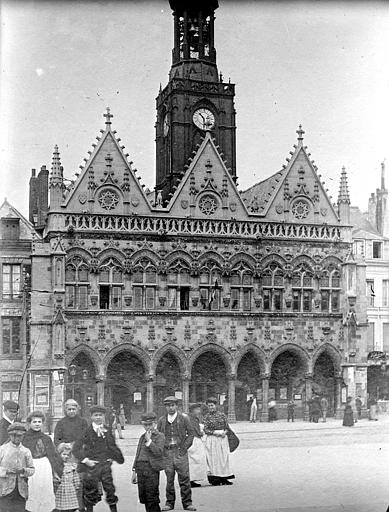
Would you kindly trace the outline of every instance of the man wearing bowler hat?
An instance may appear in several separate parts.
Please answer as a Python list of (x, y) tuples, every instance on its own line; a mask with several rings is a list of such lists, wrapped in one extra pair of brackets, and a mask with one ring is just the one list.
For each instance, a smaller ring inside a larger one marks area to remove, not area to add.
[(161, 512), (159, 494), (159, 473), (166, 466), (164, 454), (165, 439), (164, 435), (156, 430), (156, 422), (157, 418), (154, 412), (142, 414), (141, 421), (145, 431), (140, 437), (133, 466), (132, 483), (137, 484), (140, 503), (145, 505), (146, 512)]
[(177, 400), (174, 396), (170, 396), (164, 399), (164, 404), (166, 408), (166, 415), (162, 416), (158, 421), (157, 430), (165, 435), (166, 470), (165, 471), (167, 479), (166, 490), (166, 504), (161, 511), (166, 511), (173, 510), (175, 505), (175, 492), (174, 483), (175, 475), (177, 472), (180, 488), (181, 498), (184, 510), (195, 511), (196, 509), (192, 504), (192, 500), (189, 471), (188, 448), (193, 444), (194, 433), (189, 419), (178, 411)]
[(0, 422), (0, 445), (6, 443), (9, 439), (8, 427), (13, 424), (17, 417), (19, 407), (17, 403), (10, 400), (8, 400), (3, 403), (3, 416)]

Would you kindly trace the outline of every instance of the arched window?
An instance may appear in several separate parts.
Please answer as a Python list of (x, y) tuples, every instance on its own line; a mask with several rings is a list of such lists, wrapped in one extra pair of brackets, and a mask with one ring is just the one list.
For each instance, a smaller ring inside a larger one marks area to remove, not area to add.
[(88, 306), (89, 282), (89, 270), (87, 264), (79, 257), (74, 257), (65, 265), (65, 288), (66, 294), (65, 303), (65, 307), (71, 309), (86, 309)]
[(199, 283), (200, 299), (201, 306), (203, 310), (209, 310), (213, 311), (220, 310), (221, 284), (221, 270), (216, 263), (210, 261), (205, 265), (203, 266), (201, 270)]
[(253, 282), (253, 276), (251, 271), (245, 265), (241, 264), (233, 269), (230, 279), (231, 307), (232, 310), (237, 310), (250, 311), (251, 309)]
[(174, 310), (189, 310), (190, 280), (189, 267), (183, 262), (179, 261), (173, 266), (169, 268), (169, 272), (167, 276), (168, 306), (169, 309)]
[(156, 305), (157, 272), (155, 266), (147, 258), (138, 263), (132, 276), (132, 282), (134, 301), (134, 308), (139, 309), (155, 309)]
[(119, 262), (112, 258), (102, 264), (99, 269), (99, 294), (100, 300), (99, 305), (100, 309), (121, 309), (122, 305), (123, 276), (123, 272)]
[(292, 280), (292, 287), (293, 307), (293, 311), (299, 311), (308, 312), (312, 310), (313, 279), (312, 273), (309, 269), (302, 265), (293, 273)]
[(264, 311), (281, 311), (282, 309), (284, 288), (284, 275), (282, 269), (275, 263), (271, 263), (264, 271), (262, 277), (263, 305)]
[(320, 279), (321, 308), (321, 311), (326, 312), (335, 312), (339, 311), (340, 289), (340, 274), (336, 269), (324, 270)]

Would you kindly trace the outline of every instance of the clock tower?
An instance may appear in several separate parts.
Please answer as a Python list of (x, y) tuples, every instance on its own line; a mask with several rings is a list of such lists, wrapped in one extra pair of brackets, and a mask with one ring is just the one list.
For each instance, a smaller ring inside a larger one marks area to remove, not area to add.
[(179, 182), (194, 151), (207, 131), (210, 131), (219, 147), (231, 175), (235, 179), (236, 171), (234, 84), (223, 82), (222, 76), (218, 73), (214, 43), (214, 14), (218, 6), (218, 0), (169, 0), (174, 19), (174, 47), (172, 53), (172, 63), (167, 86), (160, 91), (156, 100), (157, 108), (156, 135), (156, 191), (161, 190), (163, 199), (165, 203), (169, 200), (174, 188)]

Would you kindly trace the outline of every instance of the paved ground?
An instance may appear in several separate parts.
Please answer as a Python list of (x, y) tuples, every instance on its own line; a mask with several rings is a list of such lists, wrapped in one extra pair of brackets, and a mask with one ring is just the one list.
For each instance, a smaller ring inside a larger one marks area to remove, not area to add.
[[(193, 491), (193, 503), (200, 512), (377, 512), (385, 512), (389, 501), (389, 418), (381, 418), (379, 422), (360, 421), (352, 428), (342, 427), (340, 421), (330, 420), (326, 423), (312, 424), (304, 422), (288, 423), (282, 420), (272, 424), (240, 422), (232, 426), (241, 439), (241, 445), (231, 457), (236, 478), (232, 487), (212, 487), (207, 484)], [(131, 465), (134, 457), (137, 439), (142, 431), (141, 426), (130, 426), (124, 432), (125, 439), (119, 442), (127, 461), (123, 466), (113, 466), (119, 499), (118, 512), (144, 512), (144, 507), (137, 502), (137, 487), (130, 484)], [(165, 474), (161, 473), (161, 500), (164, 504)], [(109, 509), (104, 502), (95, 507), (96, 512), (102, 512)], [(181, 503), (177, 502), (175, 510), (182, 510)]]

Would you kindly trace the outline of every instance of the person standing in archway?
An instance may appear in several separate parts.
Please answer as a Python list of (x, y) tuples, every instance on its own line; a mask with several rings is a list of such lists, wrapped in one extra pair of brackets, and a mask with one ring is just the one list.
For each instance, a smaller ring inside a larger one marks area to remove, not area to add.
[(323, 422), (326, 422), (327, 413), (328, 409), (328, 401), (324, 394), (320, 401), (320, 403), (322, 414)]
[(258, 410), (256, 398), (257, 397), (253, 397), (252, 400), (250, 411), (250, 422), (255, 423), (257, 418), (257, 410)]

